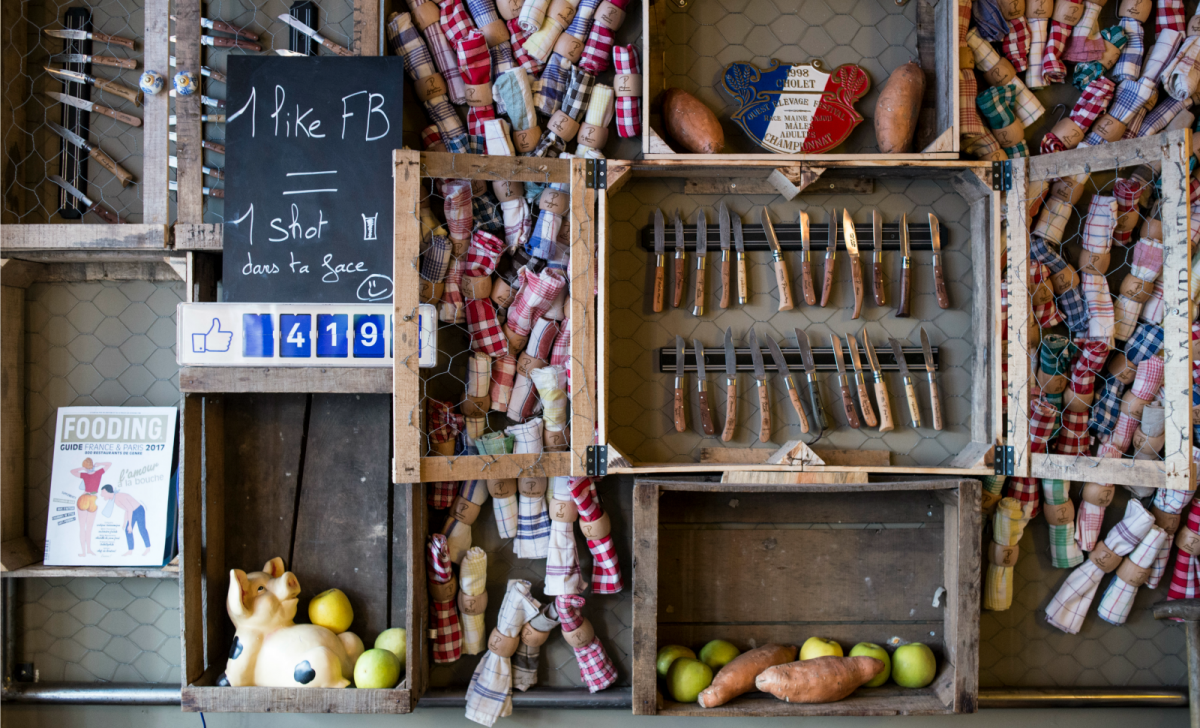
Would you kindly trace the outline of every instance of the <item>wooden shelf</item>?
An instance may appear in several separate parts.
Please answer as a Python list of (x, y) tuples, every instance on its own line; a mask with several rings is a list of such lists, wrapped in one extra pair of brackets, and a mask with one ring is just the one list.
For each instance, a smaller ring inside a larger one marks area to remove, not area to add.
[(208, 367), (180, 367), (180, 391), (186, 393), (392, 393), (393, 370), (389, 368), (334, 368), (312, 367), (294, 368)]
[(139, 578), (178, 579), (179, 568), (177, 560), (164, 567), (95, 567), (69, 566), (47, 566), (39, 563), (13, 570), (0, 572), (0, 578), (68, 577)]

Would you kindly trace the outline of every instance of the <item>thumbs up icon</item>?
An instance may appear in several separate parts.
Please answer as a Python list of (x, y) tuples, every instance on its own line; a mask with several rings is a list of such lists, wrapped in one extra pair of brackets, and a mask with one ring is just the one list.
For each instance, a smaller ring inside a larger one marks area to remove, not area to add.
[(222, 330), (219, 318), (213, 318), (209, 331), (205, 333), (192, 333), (193, 353), (218, 352), (229, 352), (233, 336), (232, 332)]

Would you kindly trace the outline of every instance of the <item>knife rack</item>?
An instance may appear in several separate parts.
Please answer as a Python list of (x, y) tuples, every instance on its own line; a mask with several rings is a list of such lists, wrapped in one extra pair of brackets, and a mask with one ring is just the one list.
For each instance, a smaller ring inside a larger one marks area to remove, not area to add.
[[(59, 176), (80, 190), (87, 191), (88, 155), (83, 150), (64, 139), (59, 139), (60, 156)], [(86, 139), (89, 137), (90, 113), (61, 103), (61, 126)], [(77, 220), (86, 212), (87, 206), (65, 190), (57, 189), (59, 215), (66, 219)], [(71, 7), (64, 14), (63, 27), (68, 29), (92, 31), (91, 11), (84, 7)], [(73, 54), (92, 54), (93, 40), (62, 39), (62, 53)], [(91, 101), (91, 85), (65, 81), (62, 82), (62, 93)], [(91, 63), (66, 63), (63, 67), (67, 70), (91, 74)]]
[[(803, 251), (799, 224), (781, 224), (774, 225), (781, 250), (788, 251)], [(743, 224), (744, 249), (748, 252), (771, 250), (761, 224)], [(926, 223), (918, 224), (909, 223), (910, 251), (933, 251), (930, 225)], [(828, 246), (829, 223), (812, 223), (810, 227), (810, 251), (825, 251)], [(900, 223), (894, 222), (882, 224), (883, 251), (900, 251)], [(861, 253), (874, 251), (874, 232), (872, 223), (855, 223), (855, 231)], [(696, 226), (684, 224), (683, 228), (684, 250), (691, 251), (696, 250)], [(647, 251), (654, 251), (654, 233), (653, 224), (642, 228), (640, 234), (641, 247)], [(719, 236), (718, 227), (714, 222), (707, 225), (708, 248), (710, 253), (719, 247)], [(673, 221), (667, 221), (664, 227), (665, 250), (673, 250), (675, 242)], [(941, 245), (944, 250), (950, 240), (947, 227), (943, 224), (940, 228)], [(838, 229), (838, 250), (846, 250), (840, 223)]]
[[(816, 371), (832, 372), (837, 371), (836, 360), (832, 347), (812, 347), (812, 353)], [(704, 354), (706, 373), (719, 375), (725, 372), (726, 355), (722, 347), (706, 348)], [(905, 362), (913, 374), (926, 372), (923, 350), (919, 347), (902, 347)], [(658, 372), (672, 374), (677, 371), (677, 350), (673, 347), (663, 347), (658, 350)], [(754, 372), (753, 361), (750, 347), (739, 347), (734, 349), (737, 372)], [(780, 348), (793, 375), (799, 375), (805, 370), (799, 348)], [(881, 371), (901, 371), (890, 347), (878, 347), (876, 351)], [(695, 351), (689, 344), (684, 353), (684, 372), (697, 372)], [(778, 373), (769, 349), (761, 348), (763, 359), (767, 374)], [(843, 349), (844, 366), (847, 372), (854, 372), (853, 362), (848, 351)], [(932, 352), (936, 371), (940, 366), (939, 347), (933, 346)], [(871, 371), (866, 364), (866, 355), (863, 351), (861, 361), (865, 374)]]

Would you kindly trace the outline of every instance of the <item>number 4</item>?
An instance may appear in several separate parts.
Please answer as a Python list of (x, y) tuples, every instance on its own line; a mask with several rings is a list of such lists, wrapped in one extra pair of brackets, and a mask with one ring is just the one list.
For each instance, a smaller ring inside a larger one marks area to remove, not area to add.
[(297, 322), (293, 326), (288, 335), (286, 341), (299, 347), (303, 347), (305, 344), (305, 339), (303, 333), (300, 329), (301, 324)]

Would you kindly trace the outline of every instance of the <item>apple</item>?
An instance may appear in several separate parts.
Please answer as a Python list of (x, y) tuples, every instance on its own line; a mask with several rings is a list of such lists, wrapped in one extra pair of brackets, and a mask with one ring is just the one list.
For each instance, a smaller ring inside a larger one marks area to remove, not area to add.
[(724, 640), (713, 640), (704, 645), (699, 654), (699, 659), (714, 670), (718, 670), (738, 656), (740, 652), (736, 646)]
[(380, 633), (374, 644), (375, 649), (385, 649), (390, 651), (398, 657), (402, 671), (406, 663), (407, 635), (405, 628), (392, 628)]
[(814, 636), (807, 639), (801, 648), (799, 655), (800, 661), (826, 656), (833, 656), (840, 657), (844, 655), (843, 649), (839, 643), (833, 640)]
[(673, 661), (668, 672), (667, 680), (669, 692), (674, 700), (681, 703), (689, 703), (696, 702), (699, 694), (713, 682), (713, 669), (699, 660), (687, 657), (680, 657)]
[(364, 651), (355, 664), (354, 671), (354, 683), (357, 688), (370, 689), (388, 689), (393, 688), (399, 683), (401, 674), (401, 664), (396, 655), (389, 650), (376, 648)]
[(892, 671), (895, 682), (902, 687), (913, 688), (921, 688), (930, 684), (935, 679), (937, 666), (935, 656), (930, 648), (922, 643), (909, 643), (896, 649), (892, 658)]
[(891, 674), (892, 666), (891, 658), (885, 649), (878, 644), (861, 642), (855, 645), (849, 653), (851, 657), (860, 656), (872, 657), (884, 663), (884, 670), (869, 682), (865, 683), (864, 687), (878, 687), (886, 683)]
[(657, 672), (660, 677), (666, 677), (671, 665), (676, 659), (681, 657), (696, 658), (694, 651), (686, 647), (678, 645), (668, 645), (663, 647), (658, 651), (656, 659), (656, 668)]

